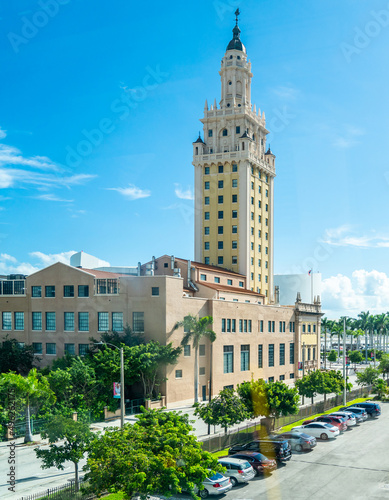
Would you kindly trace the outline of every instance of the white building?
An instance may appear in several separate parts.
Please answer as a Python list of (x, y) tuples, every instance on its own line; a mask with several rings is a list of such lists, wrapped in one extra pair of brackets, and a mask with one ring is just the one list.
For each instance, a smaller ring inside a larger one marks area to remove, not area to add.
[(313, 303), (316, 296), (321, 296), (321, 273), (314, 273), (308, 274), (308, 272), (305, 274), (274, 275), (274, 285), (279, 288), (279, 303), (282, 305), (293, 305), (296, 301), (297, 294), (300, 293), (302, 303)]

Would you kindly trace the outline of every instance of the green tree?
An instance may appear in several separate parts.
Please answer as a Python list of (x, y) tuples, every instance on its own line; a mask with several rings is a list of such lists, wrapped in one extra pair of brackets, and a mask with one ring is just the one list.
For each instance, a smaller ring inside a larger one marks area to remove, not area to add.
[(210, 425), (219, 425), (223, 427), (226, 435), (228, 428), (245, 420), (250, 417), (250, 415), (241, 399), (235, 394), (233, 389), (223, 389), (216, 398), (214, 398), (207, 404), (194, 403), (195, 410), (194, 414), (198, 416), (206, 423)]
[(211, 474), (223, 469), (209, 452), (203, 451), (201, 444), (192, 433), (193, 428), (189, 423), (189, 417), (175, 412), (163, 412), (159, 410), (144, 410), (137, 421), (132, 425), (126, 425), (121, 431), (111, 427), (101, 436), (96, 437), (91, 444), (86, 465), (89, 470), (86, 477), (89, 482), (91, 491), (99, 495), (102, 491), (116, 492), (123, 491), (129, 500), (137, 493), (143, 499), (152, 494), (157, 493), (170, 496), (187, 490), (194, 499), (196, 488), (201, 489), (203, 480)]
[(286, 416), (299, 413), (299, 397), (297, 387), (290, 387), (282, 381), (277, 381), (268, 383), (267, 388), (267, 392), (269, 411), (269, 415), (273, 420), (273, 428), (274, 430), (275, 419), (282, 416)]
[(94, 344), (101, 341), (103, 342), (112, 344), (120, 348), (121, 344), (123, 344), (129, 347), (133, 347), (145, 343), (144, 335), (141, 333), (137, 333), (132, 331), (131, 327), (128, 324), (124, 327), (123, 332), (109, 331), (102, 333), (100, 341), (97, 340), (92, 337), (90, 338), (91, 346), (90, 350), (91, 356), (99, 347)]
[(216, 339), (216, 333), (209, 328), (213, 322), (213, 318), (210, 316), (206, 316), (199, 319), (195, 316), (189, 314), (184, 317), (183, 321), (177, 322), (173, 329), (175, 330), (183, 326), (184, 330), (184, 335), (180, 345), (185, 346), (191, 342), (195, 351), (194, 374), (194, 402), (198, 404), (198, 379), (199, 375), (198, 370), (198, 353), (200, 340), (203, 338), (207, 338), (212, 344)]
[(262, 378), (255, 381), (253, 380), (238, 385), (237, 390), (239, 396), (243, 402), (251, 418), (256, 418), (260, 416), (269, 416), (269, 409), (267, 393), (267, 384)]
[(351, 363), (354, 363), (354, 368), (356, 364), (361, 362), (363, 360), (363, 356), (361, 352), (359, 351), (352, 351), (348, 353), (349, 358)]
[[(41, 433), (42, 438), (48, 438), (50, 445), (49, 450), (45, 449), (35, 448), (36, 455), (44, 461), (40, 468), (44, 468), (56, 467), (62, 470), (64, 469), (64, 463), (68, 461), (73, 462), (75, 469), (75, 479), (76, 491), (78, 491), (79, 480), (78, 469), (78, 465), (88, 448), (93, 436), (88, 424), (75, 421), (72, 419), (61, 416), (56, 416), (46, 427)], [(57, 444), (60, 440), (62, 444)]]
[(27, 345), (21, 346), (19, 342), (15, 339), (9, 339), (7, 335), (0, 346), (0, 372), (4, 373), (12, 371), (24, 376), (32, 369), (33, 365), (34, 359), (39, 361), (39, 358), (34, 358), (33, 349), (32, 345)]
[(360, 318), (360, 328), (364, 331), (365, 335), (365, 359), (367, 363), (367, 356), (368, 336), (368, 327), (370, 314), (368, 310), (367, 312), (361, 312), (358, 316), (359, 320)]
[(388, 380), (389, 372), (389, 354), (384, 354), (381, 358), (380, 363), (378, 368), (386, 377)]
[(15, 399), (17, 403), (25, 408), (25, 413), (26, 429), (24, 443), (31, 442), (33, 438), (31, 431), (30, 410), (32, 405), (36, 406), (40, 404), (51, 404), (55, 402), (55, 396), (49, 385), (48, 381), (46, 377), (37, 372), (36, 368), (33, 368), (26, 377), (20, 375), (12, 372), (0, 375), (0, 387), (5, 393), (7, 398)]
[(334, 361), (335, 363), (338, 357), (336, 351), (332, 349), (328, 355), (327, 359), (330, 361), (330, 368), (331, 370), (332, 364)]
[(357, 384), (360, 385), (364, 386), (373, 385), (375, 381), (379, 378), (379, 373), (381, 372), (377, 369), (369, 366), (364, 370), (362, 372), (358, 372), (357, 375)]
[(373, 387), (378, 396), (378, 398), (382, 400), (386, 399), (386, 398), (388, 394), (388, 386), (386, 382), (382, 379), (376, 379), (373, 384)]
[(321, 392), (323, 385), (324, 374), (320, 370), (316, 370), (306, 375), (300, 379), (296, 380), (295, 385), (300, 395), (306, 397), (311, 398), (313, 404), (314, 397)]

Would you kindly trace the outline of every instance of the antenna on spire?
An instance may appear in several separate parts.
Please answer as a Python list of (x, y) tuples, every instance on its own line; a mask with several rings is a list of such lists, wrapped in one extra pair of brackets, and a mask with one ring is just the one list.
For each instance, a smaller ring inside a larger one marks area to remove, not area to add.
[(238, 16), (240, 15), (240, 11), (239, 8), (235, 11), (236, 19), (236, 26), (238, 26)]

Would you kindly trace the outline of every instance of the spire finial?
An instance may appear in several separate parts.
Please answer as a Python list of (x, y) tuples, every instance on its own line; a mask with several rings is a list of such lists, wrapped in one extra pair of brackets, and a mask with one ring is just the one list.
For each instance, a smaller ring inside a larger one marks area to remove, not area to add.
[(240, 11), (239, 8), (235, 11), (236, 19), (236, 26), (238, 26), (238, 16), (240, 15)]

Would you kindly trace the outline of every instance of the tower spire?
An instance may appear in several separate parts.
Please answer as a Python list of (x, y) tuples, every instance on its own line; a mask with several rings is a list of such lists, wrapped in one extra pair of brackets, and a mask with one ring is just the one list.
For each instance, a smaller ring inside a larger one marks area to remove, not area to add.
[(240, 11), (239, 8), (235, 11), (236, 19), (236, 26), (238, 26), (238, 16), (240, 15)]

